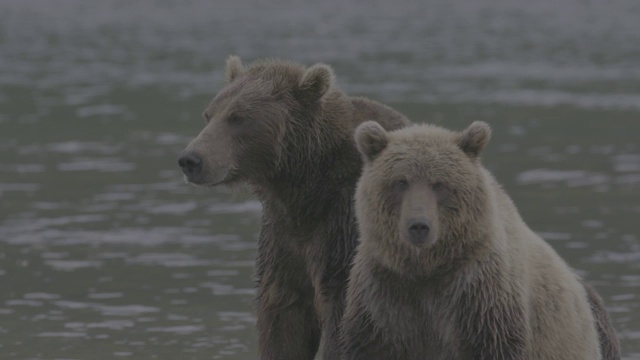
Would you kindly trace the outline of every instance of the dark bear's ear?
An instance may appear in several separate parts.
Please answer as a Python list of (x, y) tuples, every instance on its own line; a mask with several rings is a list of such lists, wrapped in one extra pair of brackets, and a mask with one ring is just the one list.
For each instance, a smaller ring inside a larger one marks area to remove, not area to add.
[(375, 121), (367, 121), (358, 126), (355, 131), (355, 140), (357, 148), (362, 155), (365, 161), (373, 161), (386, 147), (388, 143), (387, 133), (385, 129)]
[(487, 123), (480, 121), (475, 121), (466, 129), (459, 134), (457, 141), (458, 146), (468, 155), (473, 158), (477, 158), (491, 138), (491, 131), (490, 127)]
[(330, 66), (323, 64), (315, 64), (306, 70), (301, 79), (298, 88), (298, 93), (302, 100), (308, 103), (315, 102), (324, 96), (334, 84), (334, 74), (332, 69)]
[(231, 55), (227, 58), (226, 63), (225, 79), (227, 83), (232, 82), (237, 76), (244, 72), (244, 67), (240, 58), (236, 55)]

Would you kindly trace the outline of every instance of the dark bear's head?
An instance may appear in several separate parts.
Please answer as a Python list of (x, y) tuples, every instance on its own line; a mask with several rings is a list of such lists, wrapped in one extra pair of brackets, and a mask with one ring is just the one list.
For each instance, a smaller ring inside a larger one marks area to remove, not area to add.
[(457, 242), (475, 235), (478, 226), (491, 226), (486, 223), (480, 224), (484, 217), (483, 212), (487, 212), (485, 169), (480, 165), (478, 157), (489, 140), (491, 132), (489, 126), (483, 122), (475, 122), (462, 132), (454, 132), (432, 125), (418, 125), (387, 133), (378, 123), (370, 121), (362, 124), (355, 130), (355, 141), (364, 161), (364, 170), (358, 185), (356, 199), (356, 209), (363, 239), (373, 239), (372, 248), (382, 257), (394, 257), (394, 262), (401, 263), (412, 257), (423, 258), (425, 254), (436, 254), (445, 255), (464, 245)]
[(332, 69), (326, 65), (317, 64), (306, 69), (299, 65), (277, 61), (260, 61), (246, 68), (237, 56), (230, 56), (226, 64), (226, 84), (206, 108), (203, 114), (206, 123), (199, 135), (188, 144), (179, 157), (179, 164), (188, 182), (204, 186), (212, 186), (243, 181), (260, 182), (277, 172), (287, 151), (303, 153), (307, 144), (318, 142), (318, 133), (312, 123), (314, 114), (319, 112), (324, 98), (333, 92), (334, 77)]

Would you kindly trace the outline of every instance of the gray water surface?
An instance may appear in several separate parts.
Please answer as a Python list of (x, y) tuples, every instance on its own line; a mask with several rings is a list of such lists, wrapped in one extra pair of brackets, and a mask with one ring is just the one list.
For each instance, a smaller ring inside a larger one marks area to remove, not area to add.
[(385, 102), (414, 119), (461, 130), (474, 120), (489, 121), (495, 133), (483, 160), (517, 203), (524, 219), (603, 295), (621, 339), (626, 359), (640, 359), (640, 94), (640, 3), (634, 0), (605, 1), (361, 1), (271, 2), (187, 0), (171, 1), (1, 0), (0, 5), (0, 359), (250, 359), (256, 357), (252, 276), (261, 206), (247, 189), (202, 189), (184, 185), (176, 162), (177, 154), (202, 127), (201, 111), (222, 84), (224, 58), (233, 52), (248, 60), (275, 56), (305, 63), (324, 62), (334, 66), (341, 89)]

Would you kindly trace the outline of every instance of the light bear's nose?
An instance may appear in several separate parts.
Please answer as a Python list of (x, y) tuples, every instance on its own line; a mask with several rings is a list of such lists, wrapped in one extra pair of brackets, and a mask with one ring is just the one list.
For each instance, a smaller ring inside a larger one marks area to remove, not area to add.
[(409, 219), (408, 224), (408, 232), (410, 237), (410, 241), (414, 244), (420, 244), (424, 243), (427, 238), (430, 231), (430, 227), (426, 218), (421, 217), (419, 218), (413, 218)]
[(189, 176), (193, 176), (199, 173), (202, 169), (202, 159), (200, 155), (194, 151), (188, 151), (182, 153), (178, 160), (178, 163), (182, 170), (185, 175)]

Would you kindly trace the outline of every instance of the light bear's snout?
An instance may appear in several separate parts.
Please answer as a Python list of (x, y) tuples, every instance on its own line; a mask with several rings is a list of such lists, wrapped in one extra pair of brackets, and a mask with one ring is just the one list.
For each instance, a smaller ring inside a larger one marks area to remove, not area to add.
[(431, 228), (429, 222), (426, 218), (422, 217), (418, 217), (416, 218), (412, 218), (408, 220), (407, 225), (408, 239), (412, 244), (419, 245), (423, 244), (427, 241)]

